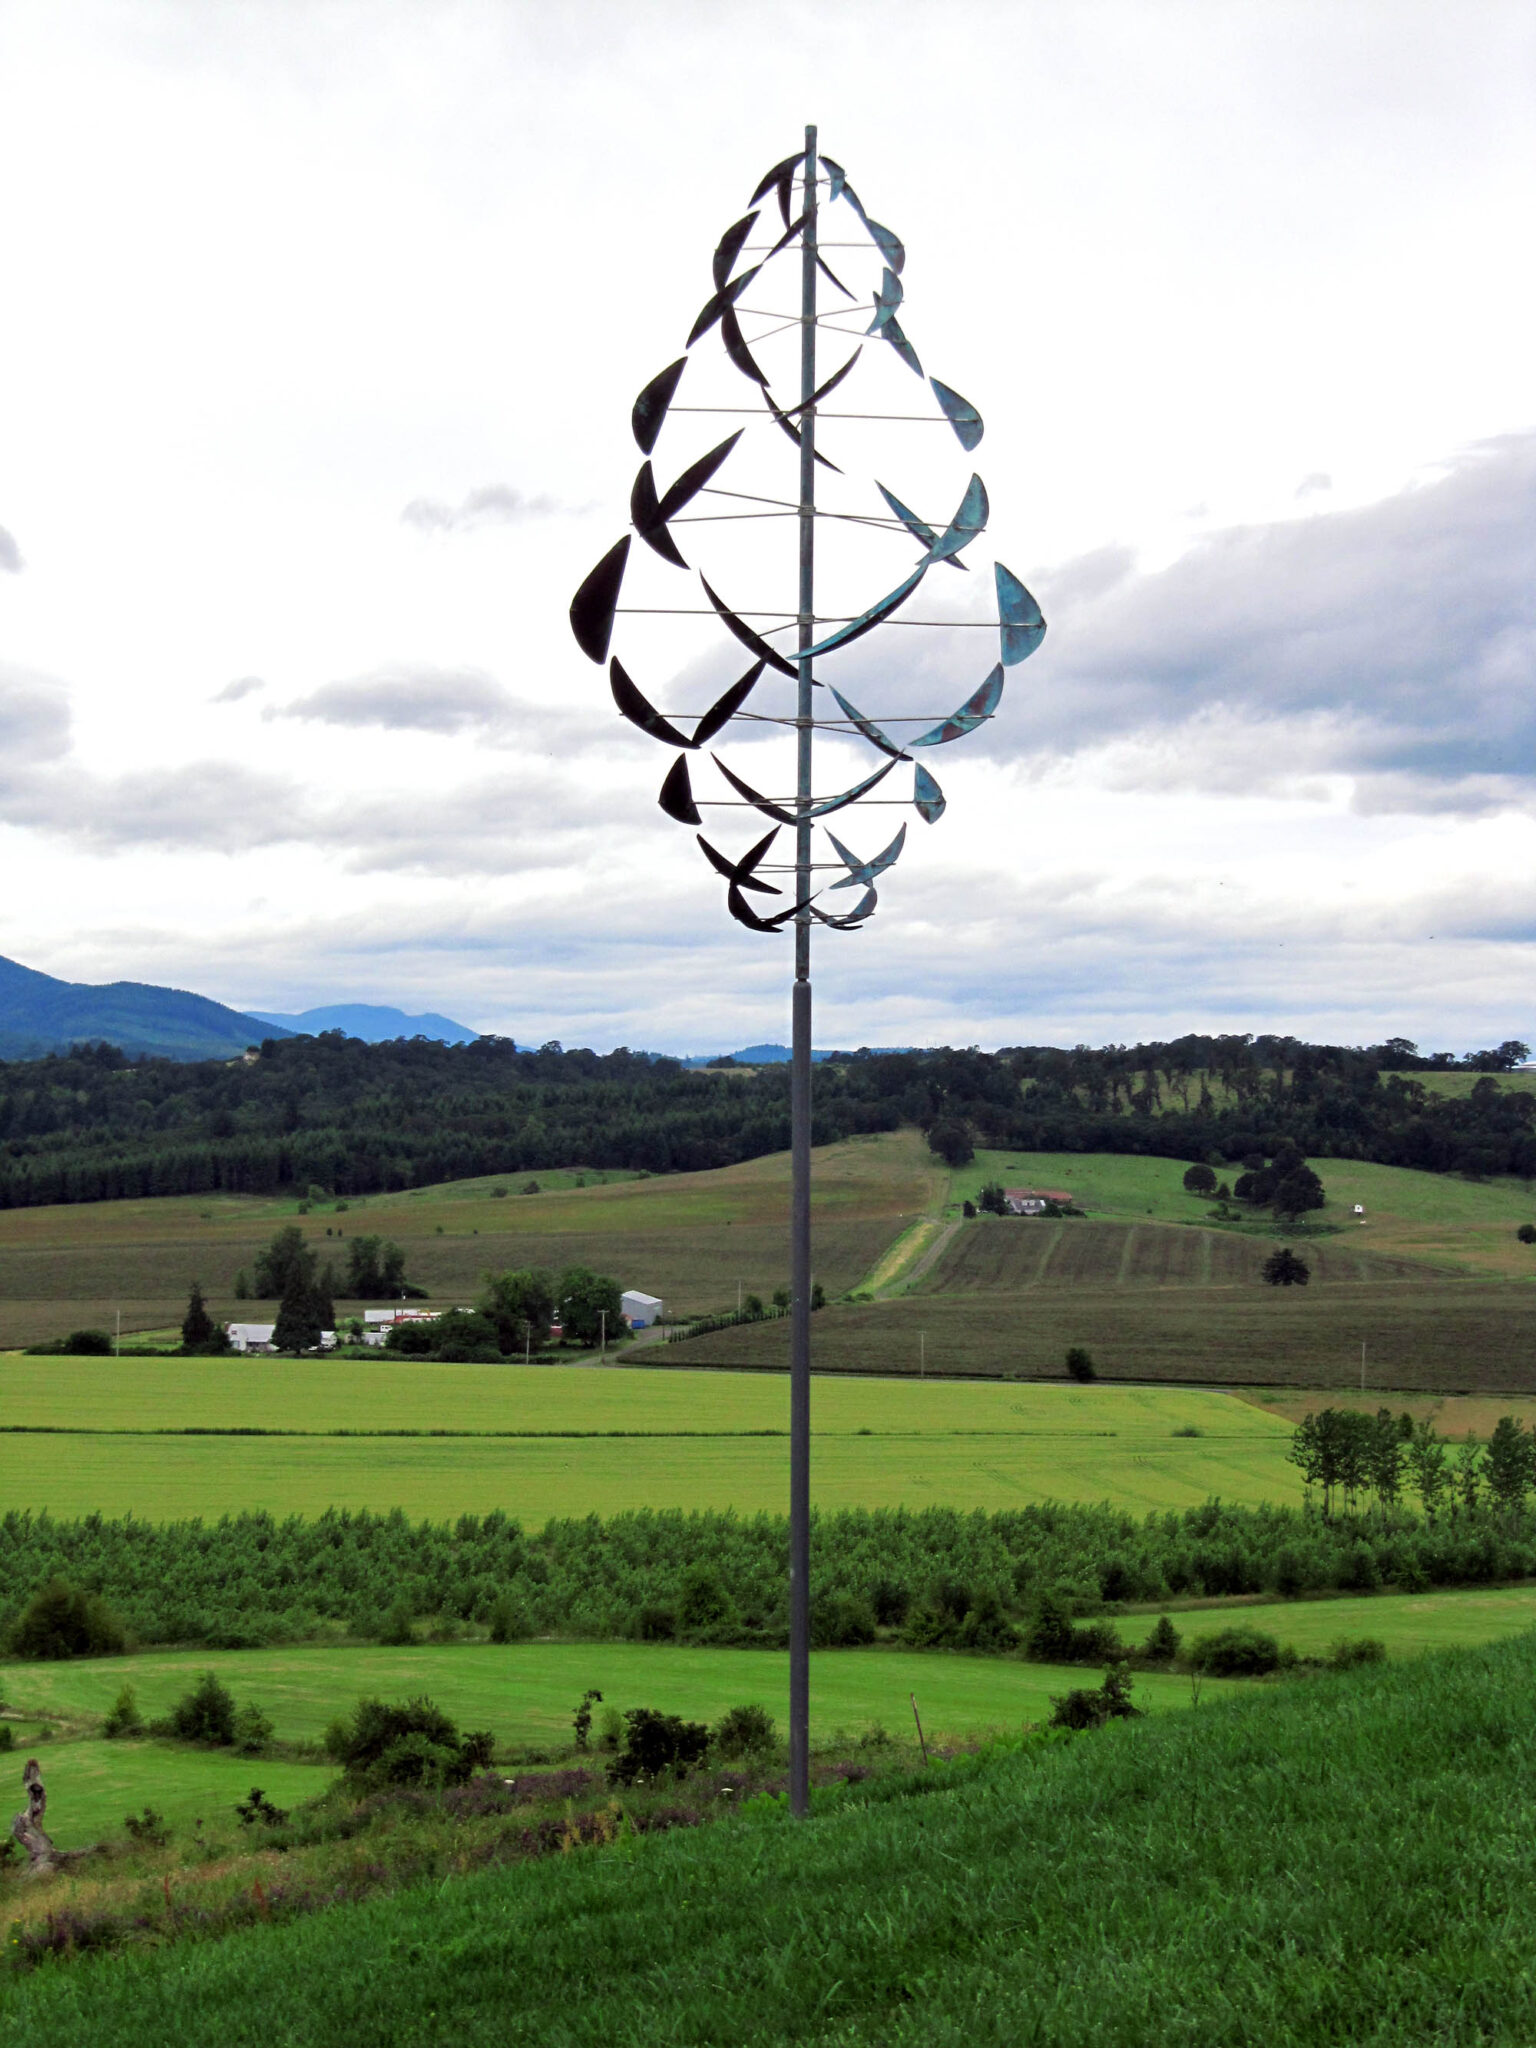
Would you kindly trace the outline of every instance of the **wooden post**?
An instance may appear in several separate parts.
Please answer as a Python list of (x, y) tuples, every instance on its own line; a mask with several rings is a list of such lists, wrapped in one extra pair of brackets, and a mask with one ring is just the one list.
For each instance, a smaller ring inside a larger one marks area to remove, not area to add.
[(46, 1875), (58, 1867), (59, 1859), (55, 1846), (42, 1825), (46, 1810), (46, 1793), (39, 1764), (35, 1759), (29, 1759), (24, 1766), (22, 1781), (28, 1800), (27, 1806), (14, 1817), (11, 1833), (29, 1857), (28, 1876)]
[(915, 1693), (908, 1693), (916, 1725), (924, 1767), (928, 1766), (929, 1760), (917, 1703), (915, 1697)]

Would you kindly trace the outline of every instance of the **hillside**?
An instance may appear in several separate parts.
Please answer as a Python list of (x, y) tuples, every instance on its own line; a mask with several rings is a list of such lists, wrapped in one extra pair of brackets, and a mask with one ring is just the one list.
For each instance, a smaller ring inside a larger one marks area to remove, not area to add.
[(360, 1003), (349, 1003), (315, 1007), (296, 1014), (273, 1013), (255, 1009), (248, 1013), (258, 1021), (291, 1033), (312, 1035), (335, 1030), (369, 1044), (419, 1036), (445, 1043), (470, 1043), (481, 1034), (437, 1013), (410, 1014), (391, 1006)]
[(109, 1044), (130, 1056), (153, 1056), (177, 1062), (235, 1058), (266, 1036), (286, 1037), (290, 1033), (191, 992), (126, 981), (99, 985), (62, 981), (0, 956), (0, 1061), (27, 1061), (83, 1043)]
[(7, 2015), (17, 2038), (128, 2048), (174, 2036), (180, 2048), (267, 2048), (272, 2041), (483, 2044), (558, 2040), (572, 2048), (688, 2042), (771, 2048), (792, 2040), (855, 2048), (1006, 2048), (1032, 2040), (1063, 2048), (1145, 2048), (1148, 2042), (1310, 2048), (1321, 2042), (1517, 2044), (1536, 2035), (1536, 1995), (1526, 1957), (1536, 1939), (1536, 1896), (1528, 1882), (1528, 1730), (1536, 1641), (1524, 1639), (1239, 1694), (1055, 1743), (1018, 1742), (912, 1774), (827, 1791), (803, 1827), (767, 1801), (737, 1819), (456, 1877), (286, 1923), (254, 1924), (218, 1942), (182, 1940), (130, 1957), (69, 1957), (10, 1988)]

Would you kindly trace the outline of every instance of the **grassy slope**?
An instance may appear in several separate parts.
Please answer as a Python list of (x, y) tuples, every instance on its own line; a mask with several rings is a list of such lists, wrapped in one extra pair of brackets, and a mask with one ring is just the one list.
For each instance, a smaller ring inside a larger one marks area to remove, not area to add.
[(903, 1795), (826, 1813), (805, 1826), (745, 1821), (511, 1869), (205, 1945), (67, 1966), (17, 1985), (7, 2003), (18, 2037), (123, 2044), (387, 2043), (734, 2044), (820, 2043), (969, 2048), (1034, 2041), (1060, 2048), (1144, 2048), (1147, 2042), (1299, 2048), (1306, 2043), (1527, 2043), (1536, 2033), (1536, 1898), (1527, 1876), (1535, 1813), (1529, 1707), (1536, 1643), (1526, 1641), (1234, 1698), (1072, 1742), (936, 1772)]
[[(689, 1313), (734, 1304), (739, 1283), (766, 1296), (788, 1279), (788, 1154), (711, 1172), (638, 1179), (496, 1199), (495, 1186), (521, 1187), (517, 1179), (481, 1180), (328, 1206), (299, 1218), (293, 1200), (205, 1196), (0, 1211), (0, 1343), (25, 1343), (76, 1325), (112, 1328), (112, 1308), (122, 1302), (125, 1327), (154, 1327), (181, 1313), (192, 1276), (201, 1277), (217, 1315), (236, 1313), (232, 1284), (278, 1227), (297, 1220), (321, 1253), (344, 1265), (347, 1233), (382, 1233), (406, 1247), (408, 1273), (438, 1299), (472, 1300), (486, 1267), (590, 1264)], [(818, 1275), (832, 1293), (853, 1288), (899, 1230), (942, 1196), (944, 1176), (916, 1133), (904, 1132), (819, 1149), (815, 1156)]]
[(334, 1774), (327, 1766), (267, 1758), (244, 1757), (149, 1741), (56, 1741), (25, 1747), (18, 1736), (18, 1748), (11, 1759), (18, 1783), (22, 1757), (35, 1753), (43, 1769), (48, 1798), (47, 1827), (61, 1849), (86, 1847), (109, 1836), (121, 1836), (125, 1816), (151, 1806), (178, 1831), (231, 1808), (258, 1784), (275, 1804), (288, 1807), (321, 1793)]

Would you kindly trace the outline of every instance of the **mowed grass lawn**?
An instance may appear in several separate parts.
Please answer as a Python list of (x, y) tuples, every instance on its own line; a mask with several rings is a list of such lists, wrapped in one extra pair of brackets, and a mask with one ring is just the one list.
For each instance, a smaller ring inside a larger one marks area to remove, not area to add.
[[(533, 1527), (551, 1518), (661, 1507), (784, 1513), (787, 1487), (787, 1382), (779, 1376), (618, 1369), (398, 1366), (110, 1360), (62, 1362), (57, 1383), (45, 1369), (55, 1361), (6, 1359), (0, 1381), (0, 1499), (13, 1508), (171, 1520), (252, 1509), (314, 1516), (328, 1507), (393, 1509), (436, 1521), (498, 1508)], [(1112, 1501), (1135, 1510), (1195, 1505), (1215, 1494), (1232, 1501), (1300, 1500), (1300, 1476), (1285, 1458), (1291, 1428), (1254, 1406), (1202, 1390), (905, 1383), (818, 1377), (813, 1397), (812, 1498), (819, 1507), (944, 1506), (997, 1509), (1041, 1500)], [(421, 1429), (422, 1435), (217, 1435), (179, 1431), (256, 1429)], [(454, 1434), (489, 1429), (527, 1430), (527, 1435)]]
[(7, 1773), (19, 1789), (7, 1807), (23, 1804), (19, 1785), (22, 1757), (33, 1753), (42, 1766), (48, 1798), (46, 1825), (58, 1847), (82, 1848), (107, 1837), (123, 1838), (124, 1817), (151, 1807), (178, 1832), (221, 1812), (225, 1818), (256, 1784), (278, 1806), (291, 1806), (318, 1795), (335, 1776), (329, 1765), (247, 1757), (153, 1741), (51, 1741), (21, 1746), (6, 1760), (15, 1770)]

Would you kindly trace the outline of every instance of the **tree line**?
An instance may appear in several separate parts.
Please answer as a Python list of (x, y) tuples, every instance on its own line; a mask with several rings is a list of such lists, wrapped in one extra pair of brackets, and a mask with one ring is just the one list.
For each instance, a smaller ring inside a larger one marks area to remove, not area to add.
[[(700, 1069), (625, 1048), (604, 1055), (550, 1044), (533, 1051), (493, 1036), (455, 1047), (419, 1039), (371, 1045), (329, 1033), (265, 1043), (252, 1061), (130, 1060), (110, 1046), (81, 1047), (37, 1061), (0, 1062), (0, 1207), (207, 1192), (370, 1194), (448, 1180), (573, 1165), (656, 1173), (720, 1167), (788, 1147), (788, 1066)], [(1409, 1071), (1440, 1067), (1450, 1056), (1421, 1056), (1399, 1039), (1372, 1048), (1317, 1047), (1289, 1037), (1231, 1034), (1127, 1046), (835, 1053), (816, 1067), (814, 1142), (919, 1125), (940, 1148), (1142, 1153), (1257, 1172), (1287, 1142), (1305, 1157), (1350, 1157), (1439, 1171), (1536, 1176), (1536, 1095), (1501, 1086), (1498, 1077), (1527, 1051), (1517, 1040), (1469, 1057), (1480, 1076), (1465, 1099), (1437, 1096)]]
[(1536, 1430), (1527, 1430), (1519, 1418), (1501, 1416), (1484, 1444), (1473, 1431), (1456, 1443), (1438, 1434), (1432, 1419), (1379, 1408), (1373, 1416), (1356, 1409), (1327, 1409), (1307, 1415), (1296, 1429), (1287, 1458), (1298, 1467), (1307, 1486), (1318, 1490), (1325, 1519), (1340, 1511), (1352, 1517), (1368, 1506), (1384, 1517), (1394, 1514), (1411, 1491), (1430, 1526), (1443, 1519), (1476, 1518), (1484, 1510), (1509, 1521), (1520, 1521), (1536, 1488)]

